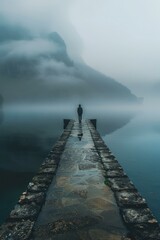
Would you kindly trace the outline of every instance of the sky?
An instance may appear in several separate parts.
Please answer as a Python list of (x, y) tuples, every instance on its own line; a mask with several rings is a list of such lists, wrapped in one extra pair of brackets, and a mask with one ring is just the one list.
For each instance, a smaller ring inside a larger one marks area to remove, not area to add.
[(69, 54), (74, 59), (81, 61), (81, 57), (89, 66), (115, 79), (130, 88), (133, 92), (139, 96), (143, 96), (153, 83), (160, 82), (160, 69), (159, 65), (160, 59), (160, 13), (160, 0), (154, 0), (86, 0), (26, 0), (0, 0), (0, 21), (4, 20), (13, 25), (18, 24), (29, 29), (36, 35), (46, 32), (57, 31), (62, 37), (66, 43)]
[(160, 81), (160, 69), (159, 65), (160, 59), (160, 13), (160, 0), (98, 0), (100, 1), (92, 0), (75, 0), (70, 9), (70, 18), (83, 43), (83, 48), (82, 57), (91, 66), (107, 75), (111, 76), (123, 83), (135, 91), (136, 93), (143, 94), (144, 90), (152, 83)]

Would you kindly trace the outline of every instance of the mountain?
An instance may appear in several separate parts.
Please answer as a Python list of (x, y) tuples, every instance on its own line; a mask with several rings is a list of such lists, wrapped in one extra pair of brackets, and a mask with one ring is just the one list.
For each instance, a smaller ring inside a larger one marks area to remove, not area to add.
[(102, 101), (110, 103), (110, 102), (127, 103), (127, 102), (134, 103), (138, 102), (136, 96), (132, 94), (130, 90), (123, 85), (111, 78), (107, 77), (88, 66), (83, 62), (79, 63), (71, 59), (67, 51), (67, 47), (64, 41), (58, 33), (54, 32), (37, 36), (35, 36), (26, 30), (18, 26), (12, 27), (12, 32), (10, 26), (4, 28), (3, 24), (0, 24), (0, 31), (5, 34), (0, 39), (0, 73), (1, 91), (3, 91), (4, 99), (7, 102), (11, 103), (23, 102), (46, 103), (50, 102), (51, 103), (64, 101), (66, 102), (75, 101), (84, 103), (88, 101), (93, 102), (97, 102)]

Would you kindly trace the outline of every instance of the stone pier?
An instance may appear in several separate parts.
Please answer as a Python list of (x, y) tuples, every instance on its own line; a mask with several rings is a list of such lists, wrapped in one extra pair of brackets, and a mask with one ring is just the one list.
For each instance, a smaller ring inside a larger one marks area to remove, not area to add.
[(114, 156), (104, 142), (95, 128), (96, 124), (95, 120), (93, 121), (86, 121), (81, 124), (75, 121), (70, 121), (66, 120), (64, 124), (65, 129), (62, 135), (53, 148), (44, 162), (41, 166), (39, 171), (29, 184), (26, 191), (22, 195), (17, 204), (5, 223), (0, 227), (0, 239), (17, 240), (23, 239), (42, 240), (134, 240), (160, 240), (160, 229), (157, 221), (148, 207), (146, 201), (137, 190)]

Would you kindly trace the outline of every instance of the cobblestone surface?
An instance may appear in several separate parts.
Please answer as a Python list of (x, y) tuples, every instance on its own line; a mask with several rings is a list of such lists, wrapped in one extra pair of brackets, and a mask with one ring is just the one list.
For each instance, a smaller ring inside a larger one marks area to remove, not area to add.
[[(52, 239), (57, 240), (61, 239), (68, 240), (72, 239), (77, 240), (81, 239), (86, 240), (101, 240), (105, 239), (112, 240), (126, 239), (123, 237), (128, 233), (121, 218), (113, 193), (109, 187), (105, 185), (105, 178), (103, 175), (101, 159), (95, 147), (90, 131), (86, 122), (83, 122), (82, 125), (76, 122), (68, 139), (63, 153), (60, 160), (60, 164), (56, 175), (50, 186), (45, 203), (36, 223), (34, 230), (33, 239), (37, 240), (44, 239)], [(101, 148), (103, 141), (99, 140), (96, 144)], [(80, 140), (79, 133), (84, 133)]]

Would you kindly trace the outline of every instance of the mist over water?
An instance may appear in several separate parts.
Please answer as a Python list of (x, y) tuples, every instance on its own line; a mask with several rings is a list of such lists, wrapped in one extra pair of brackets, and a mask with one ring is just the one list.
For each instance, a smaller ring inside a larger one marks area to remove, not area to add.
[(159, 159), (160, 157), (160, 122), (159, 99), (158, 98), (150, 100), (147, 98), (140, 110), (130, 122), (118, 130), (106, 135), (103, 137), (106, 143), (110, 148), (128, 175), (140, 192), (146, 199), (150, 208), (151, 208), (154, 214), (160, 222), (160, 206), (159, 208), (160, 194), (159, 190), (160, 188), (160, 177), (159, 173), (160, 163)]

